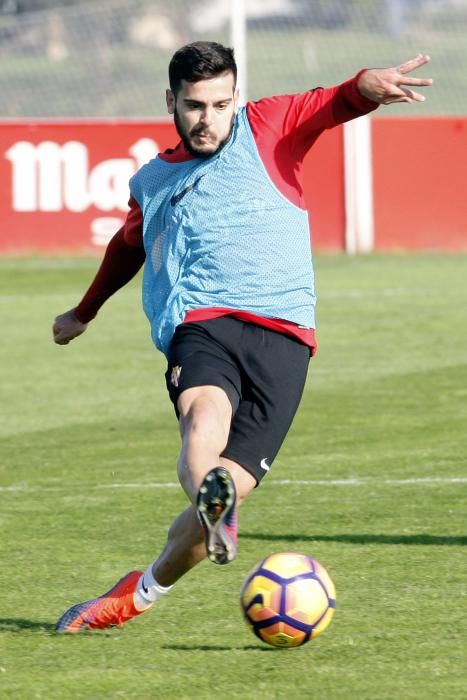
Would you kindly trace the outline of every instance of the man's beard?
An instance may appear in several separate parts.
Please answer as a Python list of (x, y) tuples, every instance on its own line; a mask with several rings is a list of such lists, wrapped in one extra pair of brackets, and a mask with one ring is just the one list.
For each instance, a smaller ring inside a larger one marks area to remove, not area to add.
[(192, 145), (189, 135), (182, 125), (176, 108), (174, 114), (174, 122), (178, 133), (187, 151), (196, 158), (210, 158), (221, 150), (230, 138), (233, 128), (235, 118), (235, 114), (232, 115), (229, 131), (226, 137), (220, 142), (215, 150), (211, 152), (207, 152), (198, 149)]

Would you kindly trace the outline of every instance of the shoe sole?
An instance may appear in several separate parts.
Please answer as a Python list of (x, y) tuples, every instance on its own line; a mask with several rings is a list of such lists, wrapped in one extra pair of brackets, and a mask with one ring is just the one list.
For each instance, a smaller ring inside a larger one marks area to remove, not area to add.
[(236, 495), (235, 485), (229, 473), (224, 468), (217, 468), (210, 471), (206, 476), (201, 485), (198, 496), (197, 510), (205, 533), (208, 558), (215, 564), (227, 564), (236, 558), (236, 544), (226, 529), (225, 520), (230, 515), (232, 507), (235, 505)]

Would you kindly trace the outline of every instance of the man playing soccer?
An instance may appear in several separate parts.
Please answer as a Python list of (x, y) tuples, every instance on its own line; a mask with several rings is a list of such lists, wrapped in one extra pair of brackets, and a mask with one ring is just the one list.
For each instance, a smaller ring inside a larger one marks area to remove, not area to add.
[(421, 55), (395, 68), (362, 70), (356, 77), (334, 88), (317, 88), (301, 94), (270, 97), (239, 108), (233, 50), (212, 42), (197, 42), (177, 50), (170, 63), (167, 102), (181, 140), (174, 149), (161, 154), (140, 169), (130, 181), (130, 210), (124, 225), (111, 240), (94, 281), (77, 307), (57, 317), (53, 329), (55, 343), (65, 344), (82, 333), (105, 301), (136, 274), (144, 263), (143, 302), (155, 344), (168, 358), (167, 387), (179, 421), (182, 441), (177, 474), (191, 504), (170, 526), (167, 542), (160, 556), (143, 572), (133, 570), (102, 596), (73, 606), (57, 621), (57, 631), (74, 632), (120, 624), (150, 608), (178, 579), (207, 556), (217, 564), (227, 564), (237, 555), (237, 508), (269, 470), (288, 431), (301, 398), (310, 357), (316, 352), (314, 312), (315, 298), (308, 217), (304, 203), (300, 174), (303, 158), (323, 131), (369, 112), (380, 104), (421, 101), (425, 99), (411, 88), (430, 85), (432, 80), (409, 77), (410, 73), (430, 60)]

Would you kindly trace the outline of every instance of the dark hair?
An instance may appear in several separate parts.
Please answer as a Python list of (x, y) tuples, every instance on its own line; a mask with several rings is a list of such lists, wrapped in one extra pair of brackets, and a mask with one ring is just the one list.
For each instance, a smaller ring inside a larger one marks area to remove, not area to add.
[(234, 83), (236, 83), (237, 75), (237, 68), (232, 49), (215, 42), (199, 41), (181, 47), (173, 56), (169, 65), (169, 82), (171, 91), (176, 94), (180, 88), (182, 79), (188, 82), (195, 82), (216, 77), (225, 72), (232, 72), (234, 76)]

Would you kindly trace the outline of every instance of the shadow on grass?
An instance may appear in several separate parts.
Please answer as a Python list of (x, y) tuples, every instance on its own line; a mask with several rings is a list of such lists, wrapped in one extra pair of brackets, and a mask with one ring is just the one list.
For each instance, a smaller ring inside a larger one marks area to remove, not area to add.
[(241, 532), (241, 538), (264, 541), (307, 542), (331, 542), (353, 544), (408, 545), (420, 545), (425, 546), (429, 545), (442, 546), (467, 546), (467, 536), (443, 536), (422, 534), (418, 535), (349, 534), (323, 535), (289, 534), (248, 533)]
[[(40, 633), (47, 633), (59, 637), (69, 638), (71, 635), (62, 635), (56, 632), (54, 624), (50, 623), (30, 620), (19, 618), (0, 618), (0, 632), (21, 633), (29, 631)], [(167, 644), (160, 647), (164, 649), (179, 651), (250, 651), (254, 650), (264, 652), (281, 651), (281, 649), (251, 645), (236, 646), (218, 645), (209, 645)], [(93, 637), (102, 637), (103, 630), (99, 630), (96, 635), (96, 631), (80, 633), (80, 637), (88, 634)]]
[(250, 651), (273, 652), (280, 652), (284, 649), (271, 647), (251, 645), (236, 646), (212, 645), (166, 644), (161, 646), (161, 648), (169, 650), (180, 651), (237, 651)]
[(25, 631), (46, 632), (48, 633), (55, 632), (55, 626), (53, 623), (29, 620), (20, 618), (0, 618), (0, 632), (7, 632), (20, 633)]

